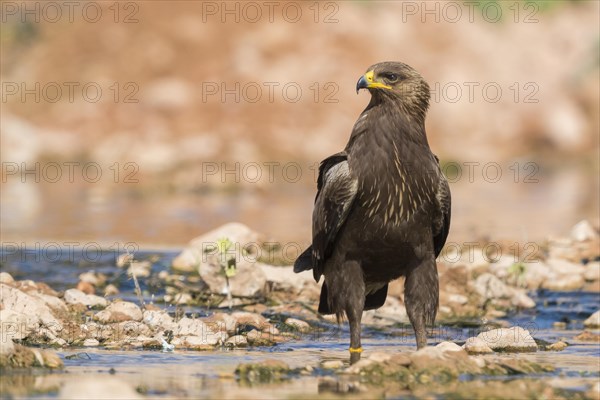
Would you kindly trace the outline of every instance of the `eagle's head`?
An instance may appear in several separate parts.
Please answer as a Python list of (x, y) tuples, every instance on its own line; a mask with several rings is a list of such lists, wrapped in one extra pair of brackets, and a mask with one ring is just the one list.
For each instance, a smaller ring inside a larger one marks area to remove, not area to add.
[(401, 108), (408, 114), (423, 121), (429, 105), (430, 94), (430, 90), (429, 86), (422, 76), (411, 67), (403, 63), (397, 62), (381, 62), (368, 68), (367, 72), (358, 80), (356, 87), (357, 92), (363, 88), (369, 90), (375, 103), (384, 102), (393, 102), (396, 106)]

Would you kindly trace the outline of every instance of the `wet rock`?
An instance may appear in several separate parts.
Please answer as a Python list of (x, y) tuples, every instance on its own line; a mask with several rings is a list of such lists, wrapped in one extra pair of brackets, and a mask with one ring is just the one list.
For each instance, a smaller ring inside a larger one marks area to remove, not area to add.
[(96, 347), (100, 344), (98, 340), (93, 338), (89, 338), (85, 340), (84, 339), (83, 346), (86, 347)]
[[(224, 343), (222, 342), (227, 339), (226, 335), (224, 336), (220, 333), (216, 334), (212, 333), (210, 335), (200, 336), (187, 336), (183, 337), (181, 345), (190, 349), (199, 351), (208, 350), (212, 350), (215, 345)], [(178, 344), (175, 338), (172, 343), (176, 345)]]
[(193, 301), (193, 296), (189, 293), (179, 293), (175, 294), (168, 294), (164, 296), (164, 300), (166, 303), (179, 305), (183, 305), (192, 304), (194, 300)]
[(111, 303), (107, 308), (95, 314), (94, 318), (101, 323), (110, 323), (128, 321), (141, 321), (143, 316), (140, 308), (134, 303), (122, 301), (118, 301)]
[(143, 322), (152, 328), (162, 330), (171, 330), (174, 328), (175, 324), (171, 316), (167, 312), (160, 310), (145, 310), (143, 313)]
[(247, 312), (235, 312), (230, 315), (236, 320), (236, 325), (241, 329), (247, 329), (252, 327), (258, 329), (256, 330), (261, 330), (265, 327), (269, 326), (270, 324), (266, 318), (259, 314)]
[(538, 348), (536, 343), (528, 331), (520, 327), (514, 327), (510, 328), (504, 328), (491, 330), (480, 333), (477, 337), (486, 343), (493, 351), (512, 352), (522, 352), (537, 351)]
[(554, 343), (549, 346), (548, 345), (548, 350), (555, 351), (561, 351), (568, 347), (568, 344), (562, 341), (557, 341), (559, 342)]
[(96, 377), (79, 377), (76, 379), (66, 380), (59, 393), (59, 398), (67, 400), (76, 400), (111, 399), (129, 399), (134, 400), (143, 398), (127, 380), (109, 376), (103, 376), (101, 380)]
[(58, 369), (63, 367), (63, 363), (61, 359), (53, 350), (47, 349), (32, 348), (16, 344), (15, 343), (8, 353), (0, 352), (0, 369), (25, 368), (39, 368)]
[(571, 230), (570, 237), (575, 241), (581, 242), (586, 241), (597, 239), (599, 235), (596, 230), (588, 220), (582, 220), (574, 226)]
[(311, 325), (306, 322), (298, 319), (292, 318), (288, 318), (285, 320), (285, 324), (300, 332), (305, 333), (310, 331), (311, 329)]
[(237, 367), (235, 371), (236, 375), (242, 380), (250, 382), (262, 383), (275, 382), (283, 379), (290, 370), (289, 366), (283, 361), (272, 359), (268, 359), (261, 362), (254, 363), (240, 364)]
[(450, 377), (456, 377), (461, 374), (476, 374), (481, 373), (481, 368), (474, 358), (470, 357), (465, 350), (452, 343), (455, 346), (447, 345), (443, 345), (439, 347), (426, 347), (415, 352), (410, 355), (411, 363), (409, 367), (412, 373), (419, 374), (419, 380), (428, 379), (431, 375)]
[(82, 305), (86, 307), (93, 308), (100, 307), (98, 308), (103, 308), (108, 305), (108, 301), (102, 297), (95, 295), (89, 295), (84, 293), (79, 290), (75, 289), (67, 289), (64, 294), (64, 299), (67, 304), (75, 305), (77, 304)]
[(76, 289), (84, 293), (89, 295), (91, 294), (95, 294), (95, 288), (91, 283), (83, 281), (81, 281), (77, 283)]
[(106, 286), (104, 290), (104, 296), (113, 296), (119, 294), (119, 289), (114, 285), (112, 284), (110, 284)]
[(94, 286), (95, 287), (102, 286), (106, 283), (107, 279), (106, 275), (101, 273), (96, 272), (92, 270), (86, 272), (79, 275), (79, 280), (82, 282), (86, 282)]
[(15, 281), (12, 276), (8, 273), (3, 271), (4, 272), (0, 272), (0, 283), (5, 284), (11, 285), (15, 283)]
[(264, 242), (263, 236), (244, 225), (239, 223), (229, 223), (196, 238), (192, 240), (187, 248), (172, 261), (172, 268), (178, 271), (187, 272), (193, 272), (199, 269), (202, 270), (202, 266), (206, 263), (206, 253), (211, 246), (215, 246), (218, 240), (222, 238), (228, 238), (235, 246), (235, 251), (236, 255), (241, 255), (242, 249), (254, 245), (258, 245)]
[(236, 335), (229, 338), (225, 341), (225, 346), (228, 347), (247, 347), (248, 345), (248, 341), (246, 337), (242, 335)]
[(493, 350), (488, 346), (486, 342), (481, 339), (477, 337), (469, 337), (465, 343), (464, 348), (469, 354), (486, 354), (493, 353)]
[(587, 328), (600, 328), (600, 310), (599, 310), (594, 313), (588, 318), (584, 321), (584, 326)]
[(118, 256), (116, 262), (116, 266), (119, 268), (124, 268), (130, 265), (130, 263), (134, 260), (134, 256), (133, 255), (128, 253), (125, 253)]
[(586, 342), (600, 342), (600, 334), (593, 333), (587, 330), (574, 337), (574, 340)]

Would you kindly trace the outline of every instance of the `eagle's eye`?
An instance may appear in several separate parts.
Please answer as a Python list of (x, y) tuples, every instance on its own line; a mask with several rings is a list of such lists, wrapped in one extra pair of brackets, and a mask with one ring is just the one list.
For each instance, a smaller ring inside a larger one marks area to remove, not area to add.
[(398, 75), (394, 73), (386, 73), (382, 74), (384, 79), (390, 83), (394, 83), (398, 81)]

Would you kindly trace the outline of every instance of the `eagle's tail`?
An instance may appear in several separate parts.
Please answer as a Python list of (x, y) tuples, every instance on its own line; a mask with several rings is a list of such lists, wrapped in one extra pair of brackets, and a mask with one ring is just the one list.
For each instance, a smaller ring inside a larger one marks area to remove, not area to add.
[(294, 263), (294, 272), (297, 273), (304, 271), (313, 269), (312, 260), (312, 246), (309, 246), (296, 260)]

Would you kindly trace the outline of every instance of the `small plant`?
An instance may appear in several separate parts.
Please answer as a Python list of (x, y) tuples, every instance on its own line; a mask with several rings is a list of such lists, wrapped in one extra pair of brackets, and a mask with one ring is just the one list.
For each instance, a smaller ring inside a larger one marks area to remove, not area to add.
[(525, 286), (525, 274), (527, 270), (526, 264), (520, 261), (519, 262), (513, 263), (508, 269), (509, 278), (512, 283), (516, 286), (523, 287)]
[(233, 244), (228, 238), (222, 238), (217, 240), (217, 254), (222, 273), (225, 277), (226, 283), (226, 291), (227, 299), (229, 303), (229, 308), (232, 309), (232, 297), (229, 280), (235, 276), (237, 272), (236, 260), (235, 256), (228, 253), (231, 248)]

